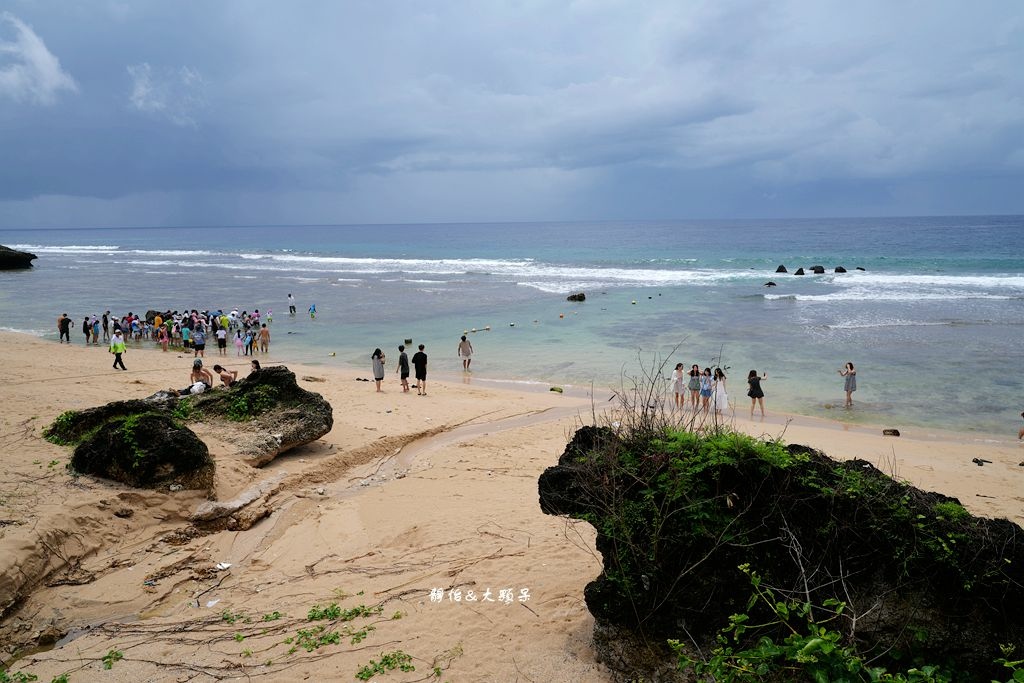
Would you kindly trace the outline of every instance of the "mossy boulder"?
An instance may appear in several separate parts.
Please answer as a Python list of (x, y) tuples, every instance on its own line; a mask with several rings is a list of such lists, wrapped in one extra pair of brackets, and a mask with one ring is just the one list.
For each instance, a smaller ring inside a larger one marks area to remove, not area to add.
[(215, 465), (205, 444), (190, 430), (164, 412), (143, 401), (125, 401), (110, 404), (78, 413), (65, 413), (47, 429), (46, 435), (50, 440), (74, 446), (70, 467), (78, 472), (104, 477), (136, 487), (155, 488), (176, 484), (189, 489), (208, 489), (212, 487)]
[(174, 402), (174, 412), (191, 423), (203, 422), (216, 424), (220, 434), (234, 433), (231, 443), (238, 453), (252, 466), (263, 466), (284, 452), (316, 440), (329, 433), (333, 426), (333, 408), (320, 394), (303, 389), (297, 384), (295, 374), (284, 366), (269, 366), (235, 383), (230, 389), (210, 391), (196, 396), (184, 397)]
[(654, 645), (628, 664), (605, 643), (604, 660), (629, 676), (661, 677), (667, 656), (666, 639), (678, 639), (709, 651), (734, 614), (750, 614), (746, 634), (752, 643), (763, 636), (781, 642), (790, 634), (761, 603), (751, 605), (752, 572), (781, 599), (817, 606), (845, 603), (843, 613), (830, 624), (864, 660), (897, 671), (919, 663), (939, 665), (959, 681), (986, 681), (1006, 676), (994, 661), (1002, 655), (1000, 645), (1011, 645), (1024, 654), (1024, 586), (1019, 579), (1024, 562), (1024, 530), (1009, 521), (973, 517), (955, 499), (898, 482), (862, 460), (838, 462), (811, 448), (760, 441), (730, 431), (706, 436), (670, 429), (634, 435), (586, 426), (575, 434), (555, 466), (545, 471), (539, 481), (541, 510), (586, 520), (595, 527), (605, 570), (585, 588), (585, 601), (596, 621), (595, 633), (626, 632)]
[(196, 432), (210, 436), (227, 445), (251, 465), (262, 466), (280, 454), (324, 436), (333, 427), (333, 412), (329, 403), (318, 394), (304, 390), (296, 382), (295, 375), (284, 366), (265, 368), (234, 384), (230, 389), (220, 388), (195, 396), (177, 396), (164, 390), (144, 399), (120, 401), (80, 411), (68, 411), (59, 416), (44, 432), (44, 437), (54, 443), (75, 447), (71, 465), (77, 471), (107, 477), (133, 486), (152, 487), (176, 482), (187, 488), (209, 488), (213, 481), (214, 464), (207, 447)]

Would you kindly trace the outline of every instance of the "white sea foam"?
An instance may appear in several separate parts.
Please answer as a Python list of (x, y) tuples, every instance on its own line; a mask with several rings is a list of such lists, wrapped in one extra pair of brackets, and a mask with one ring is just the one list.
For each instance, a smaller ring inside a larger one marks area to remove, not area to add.
[(65, 246), (53, 245), (17, 244), (9, 247), (13, 249), (37, 253), (64, 253), (73, 254), (80, 253), (113, 252), (118, 251), (119, 247), (115, 245), (63, 245)]
[(5, 326), (0, 326), (0, 331), (32, 335), (38, 337), (44, 337), (49, 335), (49, 331), (37, 329), (25, 328), (20, 328)]
[(861, 289), (834, 292), (823, 294), (765, 294), (764, 299), (769, 300), (792, 300), (804, 302), (820, 303), (850, 301), (933, 301), (966, 300), (1010, 300), (1020, 298), (1019, 296), (992, 294), (977, 291), (957, 290), (948, 290), (926, 291), (920, 289), (896, 290), (866, 290)]
[[(826, 329), (867, 329), (891, 327), (912, 327), (935, 326), (952, 326), (958, 324), (965, 324), (961, 321), (925, 321), (898, 319), (888, 319), (864, 322), (850, 321), (833, 324), (825, 325)], [(975, 321), (975, 324), (986, 321)]]

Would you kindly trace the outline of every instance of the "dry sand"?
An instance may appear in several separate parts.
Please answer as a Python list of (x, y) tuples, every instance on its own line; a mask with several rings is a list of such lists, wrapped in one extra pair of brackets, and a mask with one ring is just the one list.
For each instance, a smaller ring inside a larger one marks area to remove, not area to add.
[[(59, 345), (23, 335), (0, 333), (9, 363), (2, 390), (0, 504), (0, 640), (5, 658), (20, 644), (64, 635), (55, 647), (27, 654), (13, 666), (47, 679), (70, 671), (70, 681), (354, 680), (358, 670), (391, 651), (407, 652), (416, 671), (378, 674), (379, 680), (526, 681), (610, 681), (590, 646), (592, 620), (582, 600), (583, 587), (601, 571), (590, 525), (540, 513), (536, 478), (557, 459), (575, 426), (591, 422), (594, 406), (588, 396), (508, 389), (476, 379), (431, 381), (427, 397), (401, 393), (392, 374), (382, 395), (356, 377), (369, 377), (369, 368), (303, 367), (268, 353), (260, 362), (289, 365), (305, 388), (321, 393), (334, 406), (334, 429), (326, 437), (256, 470), (233, 459), (215, 434), (203, 434), (217, 460), (216, 499), (229, 500), (261, 482), (271, 492), (260, 501), (271, 513), (248, 530), (195, 534), (187, 518), (207, 498), (199, 492), (141, 491), (66, 472), (70, 451), (41, 439), (42, 429), (60, 413), (184, 385), (192, 358), (179, 353), (131, 349), (125, 358), (129, 372), (113, 371), (105, 348)], [(1024, 450), (1011, 433), (990, 438), (900, 427), (902, 437), (882, 437), (881, 430), (776, 414), (752, 421), (743, 402), (728, 420), (739, 430), (817, 447), (836, 458), (862, 458), (916, 485), (957, 497), (972, 513), (1024, 522)], [(340, 641), (306, 651), (300, 634), (327, 622), (306, 621), (311, 607), (380, 608), (379, 614), (353, 618)], [(224, 363), (246, 373), (249, 362), (232, 351)], [(112, 651), (124, 656), (104, 672), (102, 658)]]

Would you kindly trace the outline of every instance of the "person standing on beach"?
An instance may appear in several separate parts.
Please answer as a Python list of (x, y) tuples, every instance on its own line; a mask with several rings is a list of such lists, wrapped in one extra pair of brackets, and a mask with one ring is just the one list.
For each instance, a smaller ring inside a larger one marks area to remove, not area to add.
[(672, 379), (674, 394), (674, 404), (676, 408), (682, 409), (685, 404), (685, 385), (683, 363), (677, 363), (672, 375)]
[(408, 355), (406, 354), (404, 345), (399, 345), (398, 349), (400, 353), (396, 369), (396, 373), (400, 373), (400, 380), (403, 393), (408, 393), (409, 389), (408, 378), (410, 373), (410, 369)]
[(219, 326), (218, 322), (218, 328), (215, 333), (216, 335), (218, 350), (218, 354), (225, 357), (227, 354), (227, 343), (226, 339), (227, 335), (227, 330), (223, 327)]
[(847, 362), (843, 368), (837, 371), (841, 376), (845, 377), (844, 384), (844, 390), (846, 394), (846, 398), (845, 407), (852, 407), (852, 393), (857, 390), (856, 379), (856, 371), (852, 362)]
[(289, 315), (293, 317), (296, 313), (296, 304), (294, 296), (290, 292), (288, 295), (288, 301)]
[(699, 379), (699, 393), (702, 403), (703, 412), (707, 415), (710, 405), (710, 399), (712, 395), (712, 372), (710, 368), (705, 368)]
[(696, 412), (699, 405), (700, 387), (700, 379), (701, 373), (698, 364), (693, 364), (689, 373), (689, 378), (687, 386), (690, 393), (691, 403), (694, 412)]
[(471, 357), (473, 353), (473, 348), (471, 343), (464, 334), (463, 335), (457, 349), (458, 354), (462, 361), (464, 372), (470, 372)]
[(115, 358), (112, 367), (115, 369), (127, 370), (122, 359), (122, 355), (127, 351), (125, 342), (120, 330), (116, 330), (112, 338), (109, 349), (110, 353), (114, 354)]
[(759, 377), (756, 370), (751, 370), (748, 375), (748, 390), (747, 395), (752, 399), (750, 415), (753, 417), (755, 404), (759, 404), (762, 418), (765, 416), (764, 407), (764, 393), (761, 387), (761, 381), (768, 379), (765, 372)]
[(415, 369), (415, 375), (417, 382), (418, 395), (426, 395), (426, 388), (427, 366), (428, 358), (424, 351), (425, 346), (421, 343), (418, 347), (418, 352), (412, 356), (412, 363)]
[(85, 337), (85, 345), (88, 346), (90, 342), (91, 335), (91, 331), (92, 327), (90, 321), (89, 316), (85, 316), (83, 322), (82, 327), (82, 331)]
[(61, 344), (66, 339), (69, 344), (71, 343), (70, 336), (70, 328), (73, 321), (68, 316), (66, 312), (57, 320), (57, 327), (60, 335), (59, 339)]
[(716, 415), (721, 415), (723, 410), (728, 409), (728, 397), (726, 389), (726, 377), (720, 367), (714, 370), (714, 379), (713, 383), (714, 391), (714, 398), (713, 402)]
[(202, 324), (197, 324), (192, 335), (192, 340), (194, 352), (194, 357), (205, 357), (205, 346), (206, 340), (204, 328)]
[(110, 342), (110, 312), (108, 309), (102, 316), (102, 322), (103, 342)]
[(380, 348), (376, 348), (371, 355), (372, 367), (377, 393), (382, 393), (381, 385), (385, 375), (384, 367), (385, 357)]
[(98, 317), (94, 315), (91, 321), (92, 339), (92, 344), (98, 346), (99, 344), (99, 340), (100, 336), (101, 328), (100, 322)]

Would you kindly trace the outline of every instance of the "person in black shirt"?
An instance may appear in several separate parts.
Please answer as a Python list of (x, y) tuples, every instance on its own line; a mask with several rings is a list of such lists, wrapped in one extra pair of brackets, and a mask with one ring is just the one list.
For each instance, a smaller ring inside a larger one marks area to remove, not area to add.
[(408, 379), (410, 371), (408, 355), (406, 354), (404, 345), (399, 345), (398, 348), (400, 355), (398, 361), (398, 365), (396, 368), (396, 373), (400, 373), (400, 379), (403, 393), (409, 392), (409, 388)]
[(418, 352), (412, 358), (412, 363), (415, 368), (415, 375), (417, 382), (418, 395), (426, 395), (427, 356), (424, 352), (424, 344), (418, 346)]

